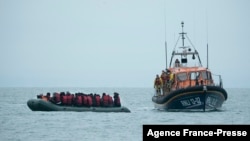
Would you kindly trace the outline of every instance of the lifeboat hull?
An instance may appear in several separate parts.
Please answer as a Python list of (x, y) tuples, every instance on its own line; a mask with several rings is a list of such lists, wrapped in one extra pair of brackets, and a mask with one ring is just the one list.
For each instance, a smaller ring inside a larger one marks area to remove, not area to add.
[(155, 105), (155, 108), (162, 110), (173, 111), (207, 111), (220, 110), (222, 106), (222, 105), (227, 98), (227, 93), (223, 88), (216, 86), (194, 86), (196, 87), (191, 87), (170, 92), (169, 94), (162, 96), (153, 96), (152, 99)]
[(130, 110), (126, 107), (123, 106), (119, 107), (88, 107), (68, 106), (64, 106), (55, 104), (48, 101), (47, 101), (40, 99), (31, 99), (27, 101), (27, 103), (28, 107), (33, 111), (68, 111), (85, 112), (89, 111), (96, 112), (130, 112)]

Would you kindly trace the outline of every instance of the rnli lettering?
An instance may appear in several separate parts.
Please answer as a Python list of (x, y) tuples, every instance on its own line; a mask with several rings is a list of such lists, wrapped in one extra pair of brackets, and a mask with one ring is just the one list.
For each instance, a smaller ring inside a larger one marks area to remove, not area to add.
[(217, 104), (218, 100), (215, 98), (208, 96), (206, 100), (206, 104), (207, 104), (211, 106), (215, 106)]
[(197, 105), (201, 105), (201, 102), (200, 97), (194, 97), (196, 98), (192, 98), (183, 100), (180, 101), (182, 105), (182, 106), (186, 106)]
[(181, 101), (180, 101), (183, 107), (184, 106), (190, 106), (191, 104), (189, 100), (183, 100)]
[(197, 105), (195, 104), (200, 105), (201, 104), (200, 97), (195, 97), (194, 99), (190, 99), (190, 101), (191, 101), (193, 105)]

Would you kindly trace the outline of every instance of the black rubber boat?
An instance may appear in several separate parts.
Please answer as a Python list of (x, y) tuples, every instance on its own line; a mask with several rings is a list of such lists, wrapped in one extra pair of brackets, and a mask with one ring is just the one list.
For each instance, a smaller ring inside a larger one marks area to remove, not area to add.
[(68, 106), (58, 105), (53, 103), (49, 101), (46, 101), (42, 99), (31, 99), (27, 101), (27, 103), (28, 107), (33, 111), (67, 111), (84, 112), (90, 111), (95, 112), (130, 112), (130, 110), (126, 107), (123, 106), (119, 107), (95, 107), (73, 106), (74, 105)]

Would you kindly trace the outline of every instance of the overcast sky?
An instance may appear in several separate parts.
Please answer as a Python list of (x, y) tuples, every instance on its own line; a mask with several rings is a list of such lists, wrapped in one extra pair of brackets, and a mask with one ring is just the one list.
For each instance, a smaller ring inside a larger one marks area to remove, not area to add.
[(165, 50), (164, 43), (166, 38), (168, 46), (168, 60), (170, 60), (170, 55), (181, 30), (181, 21), (185, 21), (184, 29), (200, 54), (204, 66), (206, 66), (206, 44), (209, 43), (209, 68), (215, 74), (221, 74), (225, 88), (250, 88), (250, 43), (250, 0), (0, 0), (0, 87), (113, 87), (153, 87), (153, 82), (156, 74), (160, 74), (161, 70), (165, 69)]

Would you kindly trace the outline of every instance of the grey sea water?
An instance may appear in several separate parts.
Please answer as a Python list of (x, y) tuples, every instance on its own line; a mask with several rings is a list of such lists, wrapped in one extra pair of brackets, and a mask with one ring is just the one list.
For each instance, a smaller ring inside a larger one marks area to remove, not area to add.
[[(35, 141), (39, 140), (54, 141), (71, 141), (75, 140), (96, 141), (138, 141), (142, 140), (142, 125), (147, 124), (160, 124), (162, 125), (173, 124), (250, 124), (250, 89), (225, 89), (228, 93), (228, 100), (223, 104), (222, 111), (208, 112), (165, 112), (154, 109), (153, 103), (150, 101), (155, 91), (151, 88), (0, 88), (0, 141)], [(49, 92), (60, 92), (63, 91), (69, 91), (73, 93), (77, 92), (96, 93), (100, 94), (104, 92), (113, 95), (113, 92), (119, 92), (122, 104), (131, 110), (131, 113), (106, 113), (84, 112), (35, 112), (30, 110), (27, 106), (27, 99), (36, 98), (37, 94)]]

